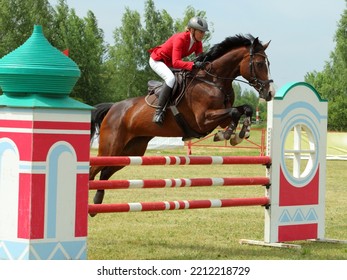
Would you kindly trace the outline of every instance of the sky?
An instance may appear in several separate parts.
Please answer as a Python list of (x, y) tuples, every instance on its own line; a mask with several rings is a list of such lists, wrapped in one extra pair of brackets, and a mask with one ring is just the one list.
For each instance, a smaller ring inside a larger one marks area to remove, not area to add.
[[(210, 43), (212, 45), (223, 41), (226, 37), (238, 34), (251, 34), (255, 37), (259, 37), (259, 40), (265, 43), (272, 40), (266, 52), (271, 64), (270, 68), (275, 87), (279, 89), (287, 83), (303, 81), (306, 73), (316, 71), (322, 71), (325, 64), (330, 59), (330, 55), (335, 47), (334, 37), (341, 17), (347, 6), (345, 0), (244, 0), (240, 1), (230, 0), (188, 0), (184, 1), (154, 0), (156, 10), (161, 11), (165, 9), (174, 19), (180, 19), (184, 17), (184, 12), (188, 6), (192, 6), (196, 10), (205, 11), (208, 22), (214, 29)], [(86, 16), (88, 9), (92, 11), (97, 18), (99, 27), (104, 31), (105, 39), (108, 43), (113, 44), (113, 33), (114, 29), (121, 26), (121, 21), (126, 7), (133, 11), (138, 11), (143, 19), (145, 0), (66, 0), (69, 7), (74, 9), (79, 17)], [(52, 5), (56, 6), (57, 0), (48, 0)]]

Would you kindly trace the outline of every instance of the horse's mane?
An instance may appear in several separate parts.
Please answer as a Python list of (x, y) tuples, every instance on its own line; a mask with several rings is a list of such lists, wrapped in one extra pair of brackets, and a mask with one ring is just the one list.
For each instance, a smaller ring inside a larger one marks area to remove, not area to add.
[(230, 51), (232, 49), (238, 48), (244, 46), (250, 46), (254, 40), (255, 39), (252, 35), (248, 34), (246, 35), (237, 35), (228, 37), (223, 41), (220, 43), (216, 44), (208, 50), (208, 51), (201, 54), (196, 58), (196, 61), (212, 61), (222, 56), (226, 53)]

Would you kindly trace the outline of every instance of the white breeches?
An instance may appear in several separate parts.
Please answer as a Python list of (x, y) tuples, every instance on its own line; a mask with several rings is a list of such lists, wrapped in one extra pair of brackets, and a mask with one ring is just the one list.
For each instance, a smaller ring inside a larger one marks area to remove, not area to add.
[(174, 88), (173, 87), (175, 83), (175, 77), (173, 73), (170, 69), (164, 62), (160, 61), (157, 61), (153, 60), (150, 56), (149, 62), (150, 66), (153, 70), (156, 73), (161, 77), (170, 88)]

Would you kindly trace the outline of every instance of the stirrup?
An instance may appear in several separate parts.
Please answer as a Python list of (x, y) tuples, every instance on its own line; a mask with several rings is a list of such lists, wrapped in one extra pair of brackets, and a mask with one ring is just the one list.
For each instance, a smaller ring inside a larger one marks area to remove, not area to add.
[(155, 115), (153, 117), (152, 122), (153, 122), (159, 125), (162, 125), (164, 120), (164, 113), (166, 113), (162, 110), (159, 111), (158, 109), (155, 113)]

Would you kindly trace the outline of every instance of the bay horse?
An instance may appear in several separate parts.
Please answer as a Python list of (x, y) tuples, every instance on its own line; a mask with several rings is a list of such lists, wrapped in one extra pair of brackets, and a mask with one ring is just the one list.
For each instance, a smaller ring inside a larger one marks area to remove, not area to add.
[[(267, 101), (271, 100), (274, 94), (272, 90), (272, 82), (269, 78), (269, 62), (265, 52), (270, 42), (263, 44), (251, 35), (237, 35), (232, 37), (228, 37), (220, 43), (215, 45), (208, 51), (197, 57), (196, 61), (203, 61), (205, 65), (204, 69), (194, 69), (186, 79), (186, 86), (184, 94), (172, 113), (167, 112), (163, 125), (159, 126), (151, 121), (155, 109), (147, 104), (144, 96), (135, 97), (115, 103), (105, 103), (96, 105), (96, 109), (92, 112), (91, 138), (98, 129), (99, 139), (98, 156), (144, 156), (149, 141), (155, 136), (170, 137), (201, 137), (207, 135), (219, 126), (227, 129), (215, 135), (215, 140), (230, 139), (232, 145), (238, 144), (243, 138), (248, 137), (252, 114), (252, 108), (248, 105), (232, 107), (235, 98), (232, 86), (232, 81), (241, 76), (258, 91), (259, 97)], [(123, 168), (123, 166), (91, 166), (89, 177), (92, 181), (101, 170), (100, 180), (108, 180), (114, 173)], [(95, 205), (103, 202), (104, 190), (97, 190), (94, 199)], [(184, 119), (187, 129), (179, 125), (174, 116), (178, 111), (182, 119)], [(235, 130), (242, 115), (246, 115), (240, 133), (236, 134)]]

